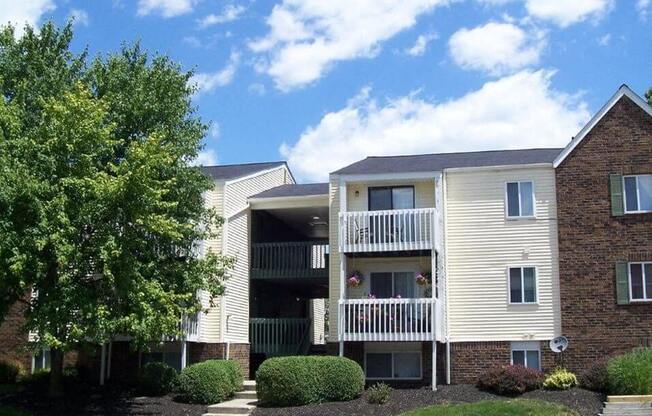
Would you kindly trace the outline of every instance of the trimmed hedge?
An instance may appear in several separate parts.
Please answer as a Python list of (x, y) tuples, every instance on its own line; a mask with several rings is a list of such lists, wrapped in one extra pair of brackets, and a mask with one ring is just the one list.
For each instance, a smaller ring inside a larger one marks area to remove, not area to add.
[(502, 395), (517, 395), (522, 393), (540, 388), (544, 380), (544, 376), (542, 372), (518, 365), (506, 365), (493, 368), (481, 375), (478, 380), (477, 386), (481, 389), (496, 393)]
[(652, 348), (643, 348), (614, 358), (610, 360), (607, 366), (608, 389), (610, 394), (619, 395), (648, 395), (652, 394)]
[(163, 362), (150, 362), (143, 366), (139, 375), (139, 382), (140, 388), (145, 395), (152, 396), (163, 396), (173, 391), (176, 387), (178, 380), (178, 374), (176, 370)]
[(364, 374), (362, 368), (355, 362), (345, 357), (320, 356), (273, 357), (263, 362), (256, 373), (257, 392), (260, 400), (265, 403), (277, 406), (293, 406), (330, 401), (346, 401), (354, 399), (360, 396), (364, 388)]
[(229, 360), (208, 360), (185, 368), (178, 377), (178, 388), (182, 399), (190, 403), (207, 404), (212, 404), (219, 403), (233, 396), (235, 392), (241, 389), (243, 381), (243, 376), (240, 367), (236, 362)]
[(0, 360), (0, 383), (14, 383), (18, 381), (18, 378), (23, 376), (26, 374), (25, 370), (23, 366), (20, 362), (12, 360)]

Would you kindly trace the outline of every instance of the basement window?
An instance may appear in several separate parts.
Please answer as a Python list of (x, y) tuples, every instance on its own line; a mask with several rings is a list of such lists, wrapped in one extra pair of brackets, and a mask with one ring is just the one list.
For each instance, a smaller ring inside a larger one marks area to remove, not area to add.
[(533, 369), (540, 370), (540, 344), (537, 340), (533, 342), (511, 342), (511, 365), (519, 365)]
[(421, 352), (415, 351), (402, 351), (400, 352), (369, 352), (365, 354), (365, 370), (366, 378), (371, 380), (378, 379), (417, 380), (415, 379), (421, 379), (422, 368), (421, 370)]

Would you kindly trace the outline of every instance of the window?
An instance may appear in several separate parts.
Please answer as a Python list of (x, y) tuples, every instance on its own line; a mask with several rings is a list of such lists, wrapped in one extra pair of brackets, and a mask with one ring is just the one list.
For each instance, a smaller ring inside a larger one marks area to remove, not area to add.
[(506, 184), (507, 214), (507, 218), (534, 217), (534, 203), (533, 182), (529, 181), (522, 181), (518, 182), (509, 182)]
[(49, 370), (51, 365), (50, 353), (50, 349), (42, 349), (37, 354), (33, 355), (32, 362), (32, 372), (36, 372), (42, 370)]
[(625, 212), (630, 213), (652, 212), (652, 175), (634, 175), (623, 177), (624, 184), (623, 188), (624, 190)]
[(652, 301), (652, 263), (629, 263), (629, 276), (630, 300), (635, 301)]
[(390, 298), (394, 297), (409, 298), (415, 298), (415, 274), (412, 272), (379, 272), (377, 273), (370, 273), (370, 294), (378, 298)]
[(367, 379), (421, 379), (421, 353), (417, 351), (413, 352), (370, 352), (365, 354), (365, 373)]
[(518, 304), (525, 303), (537, 303), (536, 272), (535, 267), (510, 267), (508, 272), (509, 276), (509, 299), (510, 303)]
[(539, 342), (536, 341), (532, 342), (511, 342), (511, 365), (520, 365), (529, 368), (540, 370), (540, 349)]
[(398, 186), (394, 187), (369, 187), (369, 199), (368, 203), (370, 211), (379, 210), (386, 210), (409, 209), (414, 208), (414, 186)]

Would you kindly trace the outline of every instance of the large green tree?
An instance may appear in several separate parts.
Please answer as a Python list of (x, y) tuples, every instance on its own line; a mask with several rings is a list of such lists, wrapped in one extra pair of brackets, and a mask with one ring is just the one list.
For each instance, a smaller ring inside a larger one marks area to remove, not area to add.
[[(163, 56), (149, 57), (138, 45), (89, 61), (86, 53), (71, 53), (72, 25), (59, 28), (48, 22), (37, 31), (28, 27), (19, 39), (10, 26), (0, 31), (0, 175), (0, 319), (15, 301), (29, 302), (25, 330), (38, 334), (34, 347), (50, 347), (52, 362), (50, 394), (60, 395), (63, 354), (83, 342), (104, 343), (116, 334), (131, 335), (136, 346), (179, 333), (180, 316), (198, 311), (197, 290), (204, 289), (214, 297), (223, 293), (223, 282), (232, 260), (213, 253), (199, 255), (196, 242), (212, 237), (221, 224), (220, 218), (203, 204), (203, 195), (213, 183), (192, 165), (208, 127), (199, 120), (191, 101), (194, 90), (188, 83), (191, 74)], [(26, 297), (32, 288), (37, 290), (35, 297)]]

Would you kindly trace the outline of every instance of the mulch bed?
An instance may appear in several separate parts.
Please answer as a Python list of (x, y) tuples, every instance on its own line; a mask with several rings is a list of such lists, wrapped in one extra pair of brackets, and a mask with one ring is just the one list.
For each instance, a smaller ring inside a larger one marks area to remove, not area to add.
[(187, 404), (175, 402), (172, 396), (156, 397), (138, 397), (134, 393), (118, 388), (108, 387), (104, 389), (96, 388), (85, 388), (76, 394), (69, 390), (65, 397), (60, 399), (49, 399), (45, 393), (28, 390), (12, 394), (0, 395), (0, 404), (22, 410), (34, 416), (74, 415), (84, 416), (200, 416), (206, 412), (206, 406)]
[[(484, 400), (497, 400), (506, 399), (505, 397), (482, 391), (471, 385), (441, 385), (436, 393), (429, 388), (413, 389), (396, 389), (392, 391), (390, 402), (383, 405), (372, 405), (367, 403), (364, 394), (361, 398), (348, 402), (326, 403), (296, 407), (278, 408), (259, 407), (254, 410), (253, 416), (342, 416), (385, 415), (397, 415), (404, 412), (437, 404), (450, 403), (473, 402)], [(539, 390), (527, 393), (519, 397), (525, 399), (535, 399), (548, 401), (564, 405), (576, 411), (582, 416), (593, 416), (601, 412), (604, 396), (598, 393), (576, 388), (566, 391), (551, 391)]]

